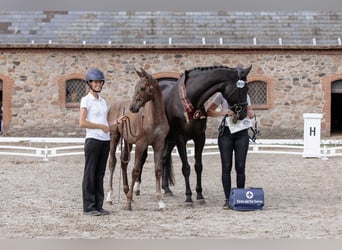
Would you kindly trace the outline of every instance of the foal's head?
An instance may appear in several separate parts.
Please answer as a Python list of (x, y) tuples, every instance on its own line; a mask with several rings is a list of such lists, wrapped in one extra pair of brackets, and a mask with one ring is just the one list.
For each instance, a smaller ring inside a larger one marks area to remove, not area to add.
[(141, 68), (141, 72), (135, 69), (136, 72), (140, 78), (138, 82), (135, 87), (135, 91), (132, 100), (129, 110), (134, 113), (137, 113), (141, 107), (142, 107), (152, 98), (154, 85), (156, 83), (158, 84), (156, 80), (149, 74)]

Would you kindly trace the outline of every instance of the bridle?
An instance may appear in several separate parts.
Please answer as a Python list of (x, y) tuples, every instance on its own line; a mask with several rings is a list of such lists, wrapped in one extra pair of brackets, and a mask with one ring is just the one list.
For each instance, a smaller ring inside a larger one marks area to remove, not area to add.
[[(123, 145), (124, 135), (125, 134), (127, 138), (129, 135), (135, 138), (139, 138), (143, 136), (144, 132), (142, 130), (140, 134), (134, 134), (132, 130), (131, 121), (129, 117), (125, 113), (125, 107), (123, 110), (122, 116), (126, 116), (126, 119), (122, 121), (121, 126), (123, 136), (121, 136), (120, 147), (121, 153), (123, 149)], [(143, 86), (147, 88), (148, 88), (148, 92), (147, 97), (148, 95), (148, 100), (150, 100), (152, 95), (153, 85), (150, 83), (151, 79), (150, 79), (143, 81)], [(130, 155), (129, 155), (127, 160), (124, 160), (123, 155), (122, 153), (121, 155), (121, 161), (127, 163), (130, 161)], [(146, 103), (146, 101), (144, 99), (140, 98), (136, 98), (137, 102), (142, 103)], [(142, 115), (142, 124), (144, 121), (144, 115)]]
[(238, 91), (238, 102), (229, 108), (234, 112), (233, 118), (232, 120), (235, 125), (240, 118), (240, 112), (246, 109), (248, 104), (247, 100), (244, 102), (240, 102), (240, 95), (241, 95), (240, 91), (245, 87), (247, 83), (243, 80), (241, 78), (241, 68), (237, 68), (238, 77), (238, 81), (236, 82), (234, 90), (226, 99), (228, 103), (229, 98), (235, 93), (235, 91)]
[(136, 98), (137, 102), (142, 103), (146, 102), (144, 103), (146, 103), (149, 99), (150, 100), (152, 95), (153, 85), (150, 83), (151, 79), (145, 79), (144, 83), (142, 85), (147, 88), (148, 88), (147, 96), (147, 98), (148, 96), (147, 101), (145, 101), (145, 99), (140, 98)]

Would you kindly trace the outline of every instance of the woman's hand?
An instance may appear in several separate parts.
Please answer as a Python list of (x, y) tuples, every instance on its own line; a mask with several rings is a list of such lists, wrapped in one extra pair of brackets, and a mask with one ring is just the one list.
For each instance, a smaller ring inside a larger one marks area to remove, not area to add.
[(231, 110), (228, 110), (226, 113), (226, 115), (231, 116), (235, 115), (233, 114), (235, 113)]
[(128, 119), (129, 118), (125, 115), (123, 115), (119, 117), (113, 121), (109, 122), (109, 126), (111, 126), (115, 125), (120, 124), (124, 121)]
[(105, 125), (103, 125), (101, 129), (106, 133), (110, 132), (110, 127)]
[(117, 118), (115, 123), (117, 124), (121, 124), (122, 122), (123, 121), (129, 118), (125, 115), (122, 115), (124, 116), (119, 116), (121, 117)]
[(248, 116), (251, 120), (255, 115), (255, 114), (253, 110), (248, 110), (247, 113)]

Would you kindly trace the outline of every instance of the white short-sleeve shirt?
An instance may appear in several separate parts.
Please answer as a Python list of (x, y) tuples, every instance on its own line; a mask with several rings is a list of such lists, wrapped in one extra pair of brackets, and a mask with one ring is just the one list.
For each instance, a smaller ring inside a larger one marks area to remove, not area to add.
[[(82, 97), (80, 104), (80, 109), (85, 108), (87, 109), (87, 115), (86, 120), (90, 122), (101, 124), (108, 126), (107, 115), (108, 111), (108, 107), (106, 102), (103, 98), (99, 96), (99, 99), (95, 98), (92, 94), (88, 93), (86, 96)], [(105, 133), (102, 129), (94, 129), (86, 128), (86, 138), (92, 138), (104, 141), (106, 141), (110, 140), (110, 134), (109, 132)]]

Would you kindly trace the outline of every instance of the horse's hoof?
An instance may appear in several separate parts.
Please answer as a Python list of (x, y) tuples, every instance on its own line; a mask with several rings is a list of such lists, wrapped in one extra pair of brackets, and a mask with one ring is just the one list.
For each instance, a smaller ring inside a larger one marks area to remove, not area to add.
[(132, 206), (130, 205), (126, 205), (125, 207), (124, 205), (124, 210), (131, 211), (132, 211)]
[(159, 200), (158, 202), (158, 206), (160, 211), (164, 211), (162, 210), (166, 208), (165, 202), (164, 204), (163, 200)]
[(186, 196), (185, 205), (187, 207), (193, 207), (193, 201), (191, 197), (192, 196)]
[(164, 208), (159, 208), (159, 211), (164, 212), (168, 211), (168, 208), (166, 207), (162, 207)]
[(186, 201), (185, 204), (184, 202), (185, 207), (194, 207), (194, 206), (193, 202)]
[(164, 197), (172, 197), (173, 195), (173, 193), (171, 192), (165, 192), (164, 195)]
[(199, 205), (203, 205), (207, 203), (206, 202), (205, 199), (198, 199), (197, 202)]
[(107, 204), (112, 205), (113, 205), (113, 201), (106, 201)]
[(201, 200), (204, 199), (203, 195), (201, 193), (197, 193), (197, 197), (196, 198), (197, 200)]

